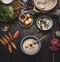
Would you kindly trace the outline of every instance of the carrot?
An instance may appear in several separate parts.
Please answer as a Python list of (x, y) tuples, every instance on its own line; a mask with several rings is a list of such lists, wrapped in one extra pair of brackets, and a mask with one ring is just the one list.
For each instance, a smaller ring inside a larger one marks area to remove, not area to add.
[(13, 37), (11, 33), (9, 31), (8, 34), (11, 40), (13, 41)]
[(3, 41), (7, 44), (8, 44), (8, 40), (4, 37), (2, 37)]
[(12, 47), (15, 49), (17, 49), (16, 45), (12, 42), (11, 43)]
[(9, 37), (10, 36), (8, 36), (5, 34), (4, 33), (5, 38), (10, 42), (11, 41)]
[(6, 46), (6, 44), (1, 38), (0, 41), (2, 45)]
[(19, 33), (19, 31), (16, 31), (14, 35), (13, 36), (14, 40), (15, 39), (18, 37)]
[(12, 49), (10, 44), (8, 44), (8, 49), (10, 53), (12, 53)]

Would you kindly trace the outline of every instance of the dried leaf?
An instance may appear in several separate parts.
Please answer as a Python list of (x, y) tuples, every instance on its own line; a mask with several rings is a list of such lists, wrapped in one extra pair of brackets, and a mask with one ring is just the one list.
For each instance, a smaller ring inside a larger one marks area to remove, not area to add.
[(18, 37), (19, 33), (19, 31), (16, 31), (13, 37), (15, 39)]
[(3, 41), (7, 44), (8, 44), (8, 40), (4, 37), (2, 37)]
[(6, 44), (1, 38), (0, 41), (2, 45), (6, 46)]
[(16, 45), (12, 42), (11, 43), (12, 47), (15, 49), (17, 49)]
[(8, 36), (5, 34), (4, 33), (5, 38), (9, 41), (11, 41), (9, 37), (10, 36)]
[(13, 41), (13, 37), (11, 33), (9, 31), (8, 34), (11, 40)]
[(8, 44), (8, 49), (10, 53), (12, 53), (12, 49), (10, 44)]

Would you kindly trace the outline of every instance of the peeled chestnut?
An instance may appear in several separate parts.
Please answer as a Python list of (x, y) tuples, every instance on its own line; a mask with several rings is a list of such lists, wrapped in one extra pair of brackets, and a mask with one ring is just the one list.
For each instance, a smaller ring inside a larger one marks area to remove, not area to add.
[(30, 18), (32, 16), (30, 14), (26, 14), (27, 18)]
[(27, 19), (24, 23), (25, 26), (28, 26), (30, 23)]

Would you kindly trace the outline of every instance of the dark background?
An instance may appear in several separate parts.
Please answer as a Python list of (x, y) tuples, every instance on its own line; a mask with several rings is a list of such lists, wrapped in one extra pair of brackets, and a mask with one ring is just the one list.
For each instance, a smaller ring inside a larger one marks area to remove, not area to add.
[[(55, 16), (54, 14), (55, 10), (60, 10), (60, 4), (59, 6), (60, 2), (59, 4), (60, 1), (58, 0), (58, 3), (55, 9), (51, 11), (53, 12), (47, 14), (51, 17), (52, 17), (53, 21), (54, 21), (54, 25), (52, 29), (46, 32), (40, 31), (36, 28), (35, 24), (32, 25), (30, 28), (26, 29), (21, 27), (18, 22), (18, 19), (14, 20), (13, 21), (13, 22), (8, 23), (10, 27), (9, 32), (11, 32), (13, 35), (17, 29), (18, 30), (20, 31), (19, 35), (17, 39), (13, 41), (16, 45), (17, 46), (17, 50), (14, 50), (13, 48), (13, 52), (11, 55), (9, 52), (6, 46), (5, 48), (0, 42), (0, 62), (53, 62), (53, 56), (53, 52), (49, 50), (49, 43), (52, 38), (52, 34), (53, 30), (54, 27), (54, 32), (57, 32), (55, 31), (60, 30), (60, 24), (58, 22), (58, 18), (55, 13)], [(32, 56), (28, 56), (22, 53), (20, 49), (20, 43), (22, 38), (28, 35), (34, 35), (38, 37), (39, 39), (43, 36), (45, 36), (43, 35), (47, 34), (49, 38), (42, 41), (44, 42), (41, 43), (42, 45), (40, 52), (36, 55)], [(58, 51), (54, 53), (55, 54), (54, 58), (55, 56), (55, 62), (60, 62), (60, 48), (59, 51)], [(0, 38), (3, 34), (7, 34), (7, 32), (2, 32), (0, 28), (0, 31)], [(1, 24), (2, 25), (5, 23), (0, 23), (0, 26), (1, 28)], [(34, 18), (34, 22), (35, 23), (36, 18), (35, 20)], [(57, 38), (56, 35), (55, 38)], [(39, 14), (39, 16), (40, 16), (40, 15)], [(35, 17), (35, 16), (34, 15), (34, 17)], [(60, 41), (60, 38), (59, 39)]]

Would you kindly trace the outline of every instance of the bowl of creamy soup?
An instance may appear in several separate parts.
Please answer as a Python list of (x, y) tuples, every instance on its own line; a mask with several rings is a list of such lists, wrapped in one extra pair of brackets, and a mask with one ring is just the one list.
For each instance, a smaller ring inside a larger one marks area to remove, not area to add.
[(30, 35), (25, 37), (21, 40), (20, 45), (20, 47), (22, 52), (27, 55), (33, 55), (37, 54), (40, 50), (41, 46), (41, 43), (39, 39), (35, 36)]
[(34, 0), (35, 7), (39, 10), (44, 11), (48, 11), (53, 9), (57, 4), (57, 0)]
[(51, 17), (46, 15), (43, 15), (39, 17), (38, 18), (36, 22), (37, 27), (41, 30), (44, 31), (50, 30), (51, 29), (53, 25), (53, 21)]

